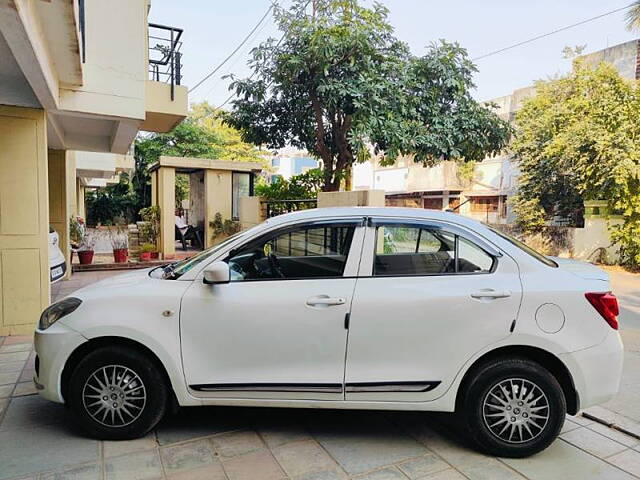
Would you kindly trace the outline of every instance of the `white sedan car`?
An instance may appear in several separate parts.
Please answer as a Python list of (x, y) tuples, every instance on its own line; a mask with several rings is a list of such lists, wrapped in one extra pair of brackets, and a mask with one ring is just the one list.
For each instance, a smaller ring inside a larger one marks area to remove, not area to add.
[(340, 208), (311, 210), (275, 217), (187, 260), (98, 282), (45, 309), (36, 332), (36, 386), (44, 398), (68, 404), (80, 424), (93, 436), (107, 440), (139, 437), (153, 428), (170, 406), (216, 405), (407, 410), (457, 412), (479, 448), (499, 456), (526, 456), (546, 448), (559, 433), (566, 414), (609, 400), (617, 393), (622, 367), (622, 347), (617, 324), (618, 305), (605, 272), (587, 263), (548, 258), (492, 228), (455, 214), (415, 209), (377, 208)]

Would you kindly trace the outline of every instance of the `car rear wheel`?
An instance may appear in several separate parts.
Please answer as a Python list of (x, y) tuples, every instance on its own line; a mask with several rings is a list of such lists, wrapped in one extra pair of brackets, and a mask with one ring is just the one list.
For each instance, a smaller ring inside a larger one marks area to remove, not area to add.
[(79, 425), (91, 436), (102, 439), (127, 439), (136, 438), (144, 435), (156, 426), (165, 413), (168, 401), (167, 387), (161, 373), (154, 363), (146, 355), (129, 348), (115, 346), (100, 348), (88, 354), (76, 367), (70, 381), (67, 401)]
[(494, 455), (506, 457), (525, 457), (541, 451), (548, 447), (558, 435), (566, 416), (566, 403), (562, 389), (555, 377), (543, 367), (532, 361), (525, 359), (496, 359), (482, 366), (474, 375), (466, 390), (462, 412), (469, 435), (478, 448)]

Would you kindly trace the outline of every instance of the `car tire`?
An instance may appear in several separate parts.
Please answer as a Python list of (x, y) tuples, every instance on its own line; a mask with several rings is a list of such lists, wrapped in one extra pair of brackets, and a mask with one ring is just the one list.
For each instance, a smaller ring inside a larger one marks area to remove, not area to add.
[(544, 450), (556, 439), (564, 422), (566, 413), (566, 401), (561, 387), (555, 377), (542, 366), (528, 359), (514, 359), (500, 358), (486, 363), (474, 372), (472, 378), (465, 391), (461, 415), (469, 437), (480, 450), (495, 456), (519, 458), (526, 457)]
[(137, 438), (143, 436), (156, 426), (163, 416), (169, 402), (168, 388), (160, 370), (148, 356), (133, 349), (119, 346), (97, 348), (83, 358), (76, 367), (70, 379), (67, 402), (78, 425), (92, 437), (105, 440), (121, 440)]

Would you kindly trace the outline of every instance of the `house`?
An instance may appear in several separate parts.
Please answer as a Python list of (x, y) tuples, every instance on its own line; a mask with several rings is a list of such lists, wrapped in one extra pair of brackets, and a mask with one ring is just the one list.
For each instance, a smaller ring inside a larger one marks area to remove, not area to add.
[(270, 157), (269, 160), (274, 171), (271, 175), (270, 181), (274, 181), (276, 177), (280, 177), (288, 181), (292, 176), (301, 174), (313, 169), (318, 168), (319, 164), (318, 160), (310, 156), (308, 152), (291, 147), (286, 147), (277, 151), (274, 156)]
[[(354, 166), (353, 183), (355, 190), (378, 189), (386, 190), (386, 205), (403, 206), (441, 210), (451, 208), (463, 215), (491, 223), (511, 223), (515, 218), (508, 201), (517, 191), (519, 174), (516, 160), (508, 154), (492, 157), (488, 157), (474, 165), (473, 174), (464, 175), (455, 162), (443, 162), (433, 167), (426, 168), (407, 157), (399, 158), (392, 166), (384, 167), (376, 159)], [(578, 57), (585, 62), (594, 66), (604, 61), (612, 64), (624, 78), (632, 80), (640, 79), (640, 40), (634, 40)], [(496, 106), (496, 113), (504, 120), (514, 122), (517, 111), (522, 107), (524, 101), (535, 94), (535, 86), (514, 90), (511, 94), (488, 101)], [(562, 219), (558, 219), (558, 223), (562, 224)]]
[(83, 0), (0, 0), (0, 335), (30, 333), (50, 299), (48, 252), (49, 224), (58, 231), (62, 245), (68, 245), (70, 216), (82, 213), (83, 187), (105, 183), (119, 171), (133, 167), (126, 155), (138, 131), (168, 132), (187, 115), (187, 89), (181, 85), (181, 55), (182, 29), (148, 23), (150, 2), (146, 0), (87, 1)]

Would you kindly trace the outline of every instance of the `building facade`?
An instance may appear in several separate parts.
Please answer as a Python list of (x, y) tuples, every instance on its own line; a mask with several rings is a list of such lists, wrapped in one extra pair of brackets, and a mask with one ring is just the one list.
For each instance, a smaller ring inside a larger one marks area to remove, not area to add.
[[(59, 232), (61, 246), (69, 245), (69, 217), (83, 213), (83, 189), (97, 179), (107, 181), (120, 170), (131, 168), (131, 160), (125, 157), (138, 131), (167, 132), (187, 115), (187, 89), (180, 84), (180, 56), (181, 30), (148, 23), (149, 0), (111, 0), (107, 2), (87, 0), (0, 0), (0, 335), (30, 333), (50, 299), (48, 255), (48, 234), (50, 225)], [(70, 249), (62, 248), (68, 257)]]

